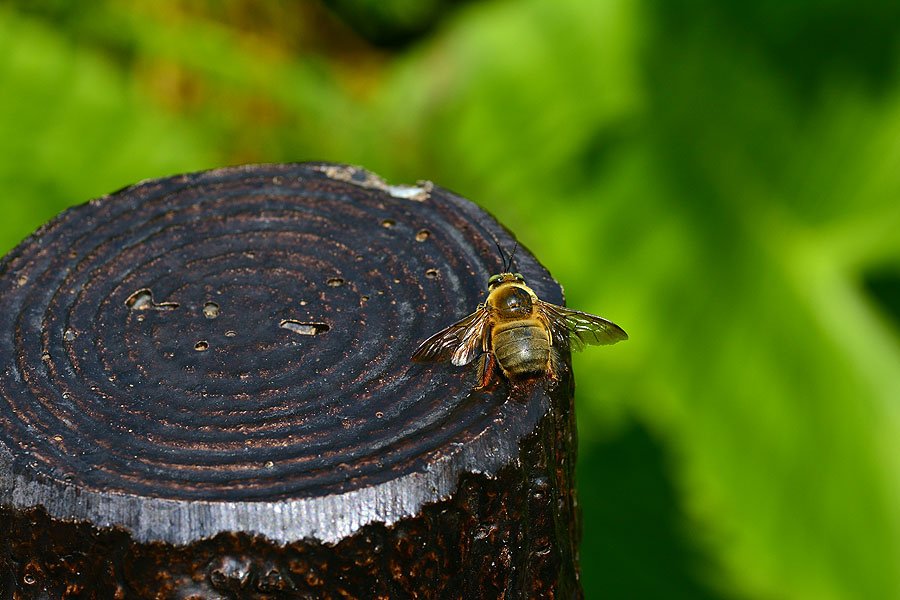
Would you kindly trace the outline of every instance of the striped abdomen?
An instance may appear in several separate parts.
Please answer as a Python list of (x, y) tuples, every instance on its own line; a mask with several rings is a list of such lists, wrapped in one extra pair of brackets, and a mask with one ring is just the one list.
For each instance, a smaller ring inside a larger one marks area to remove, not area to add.
[(548, 369), (550, 353), (550, 341), (546, 330), (537, 320), (528, 319), (508, 322), (495, 326), (492, 333), (491, 343), (494, 356), (507, 377), (535, 375), (541, 375), (546, 373)]

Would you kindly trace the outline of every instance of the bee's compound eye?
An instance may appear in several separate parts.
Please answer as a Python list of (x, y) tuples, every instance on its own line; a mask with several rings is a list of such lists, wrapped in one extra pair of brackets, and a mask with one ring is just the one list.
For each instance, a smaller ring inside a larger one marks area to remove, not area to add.
[(519, 273), (514, 273), (514, 277), (518, 280), (524, 282), (524, 277)]
[(491, 286), (496, 285), (500, 280), (500, 275), (494, 275), (490, 277), (488, 281), (488, 285)]

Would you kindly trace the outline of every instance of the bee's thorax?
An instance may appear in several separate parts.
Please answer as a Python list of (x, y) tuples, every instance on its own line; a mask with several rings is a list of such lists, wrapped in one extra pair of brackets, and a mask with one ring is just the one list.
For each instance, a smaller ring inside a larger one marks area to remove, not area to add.
[(490, 293), (487, 300), (489, 307), (495, 312), (496, 316), (502, 319), (516, 319), (527, 318), (532, 314), (534, 307), (531, 290), (522, 285), (507, 283), (499, 286)]

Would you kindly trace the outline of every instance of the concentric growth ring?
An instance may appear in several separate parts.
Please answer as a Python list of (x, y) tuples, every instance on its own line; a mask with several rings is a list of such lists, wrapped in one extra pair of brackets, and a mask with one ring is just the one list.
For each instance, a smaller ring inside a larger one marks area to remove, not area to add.
[[(476, 442), (497, 451), (506, 445), (511, 431), (528, 431), (535, 407), (509, 406), (500, 387), (493, 395), (472, 392), (474, 370), (444, 365), (416, 366), (408, 359), (419, 341), (473, 310), (482, 299), (487, 278), (501, 265), (495, 243), (511, 247), (512, 239), (490, 217), (466, 201), (434, 186), (390, 186), (366, 171), (338, 165), (302, 164), (232, 168), (147, 182), (65, 212), (9, 253), (2, 265), (0, 327), (0, 459), (10, 470), (0, 500), (23, 504), (40, 481), (47, 494), (75, 489), (184, 502), (282, 501), (347, 493), (432, 469), (442, 458), (458, 456), (456, 471), (474, 459), (462, 450)], [(518, 252), (519, 266), (539, 295), (559, 303), (560, 290), (527, 252)]]

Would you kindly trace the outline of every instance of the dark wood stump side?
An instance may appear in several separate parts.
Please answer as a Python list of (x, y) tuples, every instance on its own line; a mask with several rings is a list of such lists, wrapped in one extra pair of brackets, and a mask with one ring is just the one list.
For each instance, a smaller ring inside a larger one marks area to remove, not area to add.
[[(577, 526), (573, 482), (575, 448), (571, 373), (567, 367), (560, 381), (474, 392), (475, 369), (411, 364), (409, 357), (420, 340), (474, 309), (484, 296), (487, 277), (501, 268), (496, 243), (511, 248), (512, 236), (476, 206), (434, 185), (390, 186), (364, 170), (327, 163), (231, 168), (147, 182), (65, 212), (9, 253), (0, 268), (0, 525), (0, 598), (113, 597), (132, 598), (491, 598), (580, 597), (576, 566)], [(541, 298), (562, 303), (560, 287), (526, 250), (518, 251), (518, 267)]]

